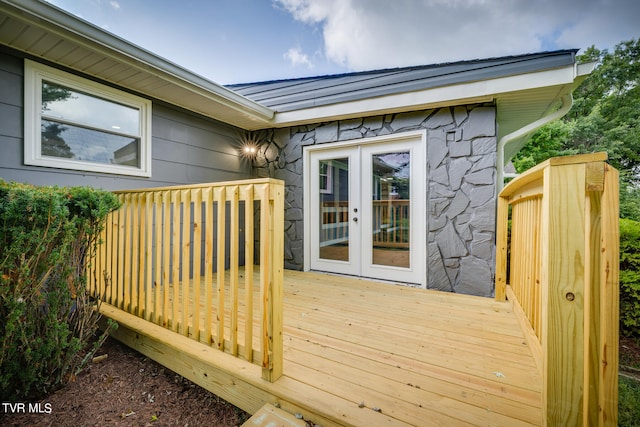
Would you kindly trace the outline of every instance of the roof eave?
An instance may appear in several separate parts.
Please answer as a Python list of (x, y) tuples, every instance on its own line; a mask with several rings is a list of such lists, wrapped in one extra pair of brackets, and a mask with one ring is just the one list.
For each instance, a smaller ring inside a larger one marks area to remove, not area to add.
[[(140, 72), (151, 74), (160, 78), (168, 84), (187, 91), (193, 95), (195, 101), (190, 101), (183, 96), (173, 99), (157, 93), (145, 93), (136, 88), (127, 88), (135, 91), (223, 121), (233, 125), (262, 127), (274, 117), (273, 110), (234, 92), (112, 34), (105, 31), (50, 4), (35, 0), (0, 0), (5, 5), (0, 9), (13, 18), (70, 41), (101, 55), (107, 56)], [(27, 54), (31, 54), (69, 68), (74, 69), (71, 65), (44, 57), (28, 50), (17, 48)], [(204, 109), (202, 103), (204, 98), (212, 104)], [(91, 74), (97, 78), (104, 78), (98, 74)], [(76, 71), (86, 72), (77, 68)], [(10, 47), (16, 48), (10, 44), (6, 44)]]
[(476, 81), (441, 87), (431, 88), (424, 90), (365, 99), (286, 112), (278, 112), (271, 123), (274, 127), (284, 127), (314, 122), (320, 122), (383, 114), (405, 112), (456, 105), (489, 102), (505, 97), (512, 97), (519, 92), (543, 90), (553, 93), (553, 98), (549, 102), (555, 102), (558, 93), (562, 91), (562, 87), (573, 85), (575, 78), (574, 65), (560, 68), (533, 73), (516, 75), (487, 80)]

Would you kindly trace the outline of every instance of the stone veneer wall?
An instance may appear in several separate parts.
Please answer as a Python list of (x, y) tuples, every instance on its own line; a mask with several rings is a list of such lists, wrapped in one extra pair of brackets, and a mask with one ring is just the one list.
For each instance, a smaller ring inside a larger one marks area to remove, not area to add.
[(495, 107), (491, 105), (470, 105), (406, 113), (392, 114), (271, 130), (259, 135), (260, 147), (254, 166), (258, 176), (284, 179), (286, 187), (285, 216), (285, 268), (302, 270), (303, 262), (303, 146), (359, 139), (423, 129), (427, 129), (428, 211), (428, 288), (486, 296), (493, 295), (493, 283), (495, 227), (496, 132)]

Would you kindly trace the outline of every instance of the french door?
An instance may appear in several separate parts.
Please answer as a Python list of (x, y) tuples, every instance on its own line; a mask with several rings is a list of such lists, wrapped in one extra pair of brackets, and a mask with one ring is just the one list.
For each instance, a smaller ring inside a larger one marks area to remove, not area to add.
[(367, 143), (330, 148), (309, 149), (307, 160), (307, 176), (309, 201), (307, 207), (309, 269), (425, 285), (426, 279), (426, 268), (425, 159), (422, 139), (419, 134), (406, 138), (380, 141), (372, 140)]

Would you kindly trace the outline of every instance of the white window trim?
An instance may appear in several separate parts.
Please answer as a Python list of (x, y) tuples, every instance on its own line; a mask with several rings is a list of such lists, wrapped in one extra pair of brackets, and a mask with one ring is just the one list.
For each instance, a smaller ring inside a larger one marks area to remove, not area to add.
[[(25, 59), (24, 78), (25, 113), (24, 124), (24, 163), (28, 165), (123, 175), (147, 177), (151, 177), (151, 117), (152, 103), (148, 100), (128, 93), (42, 64)], [(140, 168), (122, 165), (96, 163), (70, 159), (41, 156), (41, 124), (42, 84), (43, 80), (57, 84), (111, 101), (138, 109), (140, 113)]]
[[(321, 188), (319, 189), (320, 193), (325, 194), (332, 194), (333, 192), (333, 166), (330, 161), (327, 165), (327, 167), (326, 174), (324, 175), (326, 178), (326, 184), (325, 188)], [(323, 176), (323, 173), (319, 175)]]

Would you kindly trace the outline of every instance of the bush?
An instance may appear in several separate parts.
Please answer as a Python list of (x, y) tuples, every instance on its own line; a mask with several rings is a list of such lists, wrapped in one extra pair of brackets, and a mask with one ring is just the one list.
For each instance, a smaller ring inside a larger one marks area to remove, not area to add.
[(620, 333), (625, 336), (640, 337), (640, 222), (624, 219), (620, 219)]
[[(91, 347), (90, 342), (97, 330), (98, 312), (94, 309), (98, 301), (93, 300), (87, 289), (87, 265), (95, 250), (103, 222), (107, 214), (119, 206), (117, 198), (111, 193), (83, 187), (66, 188), (50, 187), (37, 187), (25, 184), (9, 183), (0, 180), (0, 317), (0, 401), (10, 401), (36, 399), (64, 384), (78, 372), (105, 338), (105, 334)], [(81, 358), (81, 352), (87, 352), (87, 357)]]

